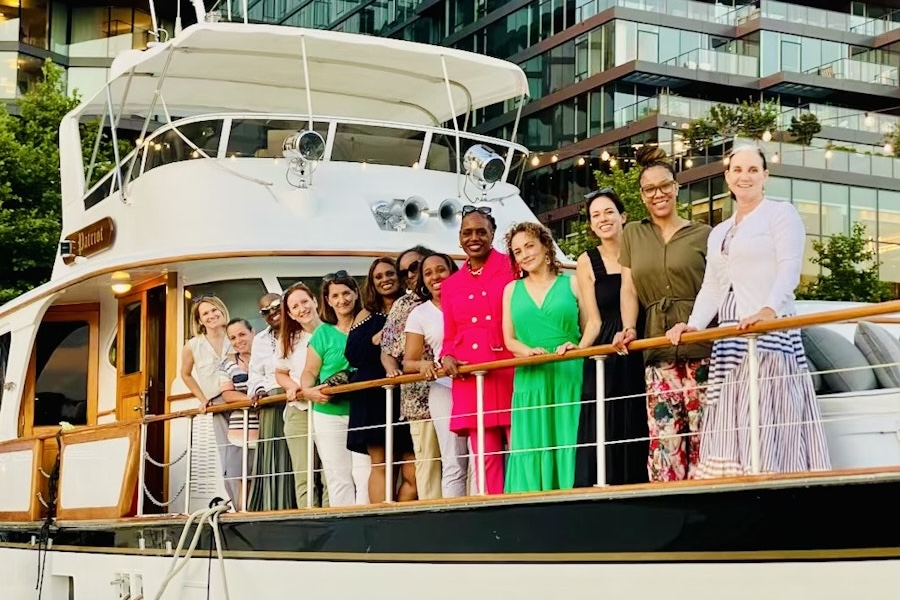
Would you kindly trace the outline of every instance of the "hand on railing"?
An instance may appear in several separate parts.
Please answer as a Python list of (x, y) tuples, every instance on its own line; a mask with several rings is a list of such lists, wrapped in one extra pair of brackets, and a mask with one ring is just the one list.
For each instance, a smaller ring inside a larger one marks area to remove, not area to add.
[(308, 388), (302, 391), (302, 396), (309, 401), (320, 404), (326, 404), (329, 400), (329, 396), (320, 391), (327, 386), (323, 384), (310, 388)]
[(441, 363), (443, 368), (447, 375), (453, 378), (461, 375), (459, 371), (460, 366), (467, 363), (458, 361), (453, 356), (447, 355), (442, 358)]
[(577, 349), (577, 346), (571, 342), (566, 342), (556, 347), (556, 354), (561, 356), (565, 354), (569, 350)]
[(440, 366), (429, 360), (422, 360), (419, 364), (419, 373), (424, 376), (428, 380), (433, 380), (437, 379), (437, 370)]
[(776, 313), (771, 307), (765, 307), (752, 315), (741, 319), (738, 325), (738, 330), (744, 330), (753, 325), (759, 322), (772, 320), (778, 318)]
[(676, 345), (680, 344), (681, 336), (685, 333), (697, 331), (696, 328), (690, 326), (683, 322), (679, 322), (667, 331), (665, 335), (672, 344), (672, 345)]
[(612, 342), (612, 346), (619, 355), (626, 355), (628, 351), (627, 345), (636, 340), (637, 339), (635, 327), (627, 327), (615, 334)]

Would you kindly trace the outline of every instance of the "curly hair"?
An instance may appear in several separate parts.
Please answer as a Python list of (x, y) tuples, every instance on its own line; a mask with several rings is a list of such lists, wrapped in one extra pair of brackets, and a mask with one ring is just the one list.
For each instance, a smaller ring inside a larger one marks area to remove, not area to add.
[(661, 167), (667, 170), (672, 175), (673, 179), (677, 178), (674, 168), (669, 160), (665, 151), (658, 146), (645, 145), (638, 150), (635, 155), (635, 163), (640, 167), (639, 181), (642, 181), (643, 175), (647, 170), (656, 167)]
[(505, 236), (505, 241), (507, 252), (513, 271), (520, 274), (520, 278), (524, 277), (523, 272), (518, 265), (513, 253), (512, 246), (512, 240), (519, 233), (528, 233), (538, 240), (545, 250), (545, 257), (551, 271), (555, 274), (559, 274), (562, 268), (561, 262), (557, 259), (554, 247), (554, 240), (552, 234), (548, 228), (542, 224), (534, 222), (524, 222), (513, 224)]

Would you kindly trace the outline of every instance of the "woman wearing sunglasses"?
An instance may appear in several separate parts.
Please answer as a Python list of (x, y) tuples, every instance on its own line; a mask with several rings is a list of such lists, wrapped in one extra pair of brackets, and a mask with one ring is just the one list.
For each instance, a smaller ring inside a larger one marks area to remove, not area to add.
[[(464, 267), (442, 284), (444, 328), (441, 363), (444, 368), (453, 379), (451, 431), (468, 437), (472, 451), (478, 453), (476, 379), (472, 376), (459, 377), (459, 365), (481, 363), (513, 357), (504, 344), (502, 326), (502, 301), (504, 287), (515, 278), (508, 257), (492, 248), (496, 226), (490, 207), (466, 205), (463, 209), (459, 235), (460, 244), (467, 256)], [(514, 368), (491, 370), (484, 378), (484, 417), (485, 491), (490, 494), (502, 494), (504, 489), (504, 446), (509, 440), (510, 415)]]
[(302, 397), (313, 403), (313, 424), (315, 445), (322, 462), (330, 505), (334, 507), (368, 503), (368, 485), (370, 462), (368, 456), (350, 451), (347, 446), (350, 406), (346, 395), (331, 395), (323, 393), (322, 389), (329, 385), (349, 382), (350, 366), (345, 356), (348, 335), (356, 316), (362, 309), (359, 289), (355, 279), (344, 270), (324, 276), (321, 292), (320, 315), (323, 322), (315, 331), (309, 341), (305, 365), (301, 378)]
[[(246, 319), (234, 318), (227, 323), (226, 334), (232, 350), (221, 363), (219, 370), (219, 381), (222, 399), (227, 403), (250, 401), (248, 393), (249, 367), (252, 343), (254, 335), (252, 326)], [(247, 433), (248, 449), (248, 458), (246, 466), (243, 461), (244, 427), (244, 410), (236, 410), (229, 413), (228, 444), (239, 449), (237, 453), (230, 451), (229, 456), (237, 455), (237, 465), (227, 464), (225, 477), (232, 480), (238, 494), (232, 501), (239, 511), (243, 509), (243, 500), (242, 474), (246, 469), (248, 478), (252, 476), (250, 469), (254, 462), (255, 445), (258, 439), (259, 423), (257, 410), (250, 409), (248, 413), (248, 429)]]
[[(385, 378), (386, 372), (381, 360), (381, 347), (382, 331), (391, 308), (400, 294), (400, 283), (394, 259), (382, 256), (371, 263), (365, 283), (363, 309), (357, 316), (348, 336), (345, 356), (354, 371), (350, 379), (353, 383)], [(371, 470), (368, 483), (369, 502), (377, 503), (385, 501), (386, 428), (385, 391), (379, 387), (350, 393), (350, 426), (346, 446), (352, 451), (368, 455), (371, 461)], [(402, 480), (397, 495), (398, 501), (416, 500), (415, 459), (408, 421), (400, 421), (400, 392), (395, 388), (393, 392), (392, 420), (393, 458), (395, 462), (404, 461), (400, 470)]]

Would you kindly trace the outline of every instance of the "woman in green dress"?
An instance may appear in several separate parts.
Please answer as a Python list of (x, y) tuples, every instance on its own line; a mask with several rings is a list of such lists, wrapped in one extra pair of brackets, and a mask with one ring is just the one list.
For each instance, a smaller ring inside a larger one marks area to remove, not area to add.
[[(561, 355), (571, 349), (588, 347), (599, 333), (599, 314), (587, 314), (575, 278), (561, 273), (561, 265), (556, 258), (552, 236), (547, 228), (537, 223), (521, 223), (513, 226), (505, 237), (511, 262), (521, 277), (505, 286), (503, 302), (503, 328), (505, 345), (517, 358), (555, 352)], [(512, 404), (511, 437), (505, 484), (505, 493), (572, 488), (574, 484), (575, 460), (582, 386), (582, 361), (572, 360), (516, 368)]]

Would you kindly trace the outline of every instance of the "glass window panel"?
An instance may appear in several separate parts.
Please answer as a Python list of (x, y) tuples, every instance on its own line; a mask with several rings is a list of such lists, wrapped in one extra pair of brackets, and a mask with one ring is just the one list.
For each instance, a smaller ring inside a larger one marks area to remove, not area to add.
[[(287, 120), (279, 119), (234, 119), (226, 148), (226, 156), (260, 157), (269, 158), (282, 158), (283, 142), (288, 135), (308, 129), (309, 120), (299, 119)], [(326, 140), (328, 129), (328, 123), (314, 122), (314, 130)], [(214, 155), (216, 149), (212, 149)]]
[[(194, 145), (211, 158), (216, 158), (223, 122), (219, 120), (184, 123), (177, 127), (181, 134), (173, 130), (167, 130), (149, 140), (147, 146), (147, 156), (144, 169), (145, 173), (159, 166), (179, 161), (202, 158), (201, 154), (194, 149)], [(193, 146), (189, 145), (182, 137), (183, 136), (192, 142)]]
[(863, 224), (866, 228), (868, 235), (874, 238), (877, 236), (878, 217), (877, 204), (877, 190), (872, 188), (850, 187), (850, 219), (852, 223), (859, 222)]
[(425, 133), (419, 131), (362, 125), (354, 125), (341, 123), (337, 126), (331, 159), (335, 161), (360, 162), (382, 165), (411, 166), (419, 160)]
[(104, 68), (86, 67), (70, 67), (67, 72), (67, 90), (70, 95), (77, 90), (80, 94), (82, 98), (90, 98), (97, 92), (102, 89), (108, 79), (108, 69)]
[(621, 21), (614, 21), (615, 27), (614, 45), (615, 43), (614, 65), (607, 64), (607, 69), (611, 66), (617, 66), (636, 59), (637, 54), (636, 43), (636, 24), (631, 22)]
[(141, 371), (141, 344), (142, 322), (142, 303), (139, 301), (128, 304), (124, 309), (123, 322), (123, 331), (124, 345), (122, 358), (123, 374), (126, 375), (135, 373)]
[(8, 363), (10, 346), (11, 344), (11, 333), (6, 333), (0, 336), (0, 408), (2, 408), (2, 401), (5, 385), (6, 372)]
[(107, 25), (109, 14), (109, 9), (105, 7), (88, 7), (86, 8), (73, 8), (71, 14), (71, 24), (69, 54), (72, 57), (108, 57), (108, 49), (105, 29)]
[(17, 82), (17, 54), (12, 52), (0, 53), (0, 98), (7, 99), (14, 99), (16, 96)]
[(882, 263), (879, 270), (879, 276), (881, 280), (896, 283), (900, 282), (900, 244), (879, 243), (878, 246), (878, 255), (879, 259)]
[(822, 205), (822, 235), (849, 234), (849, 186), (823, 183), (821, 187), (822, 191), (821, 199)]
[(770, 199), (780, 201), (790, 201), (791, 197), (791, 180), (788, 178), (770, 177), (766, 183), (765, 192), (766, 196)]
[(761, 43), (760, 56), (762, 56), (760, 77), (764, 77), (775, 73), (780, 70), (780, 34), (777, 33), (764, 31), (761, 37)]
[(807, 234), (816, 235), (821, 235), (820, 214), (820, 182), (800, 180), (793, 180), (792, 185), (792, 199), (803, 221)]
[(21, 5), (21, 21), (20, 26), (21, 42), (28, 45), (44, 49), (48, 48), (48, 41), (47, 37), (48, 29), (48, 5), (46, 0), (22, 0)]
[(132, 48), (138, 49), (142, 49), (146, 48), (148, 42), (154, 39), (151, 35), (152, 23), (151, 18), (149, 14), (139, 10), (135, 10), (133, 19)]
[(186, 339), (191, 337), (192, 327), (191, 323), (193, 303), (191, 299), (203, 296), (215, 296), (222, 300), (228, 310), (230, 318), (244, 318), (251, 322), (255, 331), (260, 331), (267, 326), (258, 311), (259, 298), (267, 292), (261, 279), (244, 279), (242, 280), (225, 280), (193, 285), (185, 287), (185, 333)]
[(52, 426), (64, 421), (77, 425), (87, 425), (87, 391), (90, 325), (83, 321), (68, 321), (64, 322), (43, 322), (39, 327), (35, 343), (36, 379), (33, 426)]
[(878, 205), (879, 209), (878, 216), (878, 238), (879, 242), (892, 244), (900, 247), (900, 192), (892, 191), (878, 190)]
[(10, 3), (0, 3), (0, 42), (19, 42), (20, 24), (18, 1)]
[[(69, 9), (65, 4), (58, 2), (53, 2), (51, 12), (50, 41), (50, 51), (67, 56), (68, 52), (67, 36), (68, 34), (68, 19)], [(5, 24), (3, 18), (0, 18), (0, 41), (4, 41), (3, 30)], [(0, 4), (0, 14), (4, 12), (4, 7)]]

